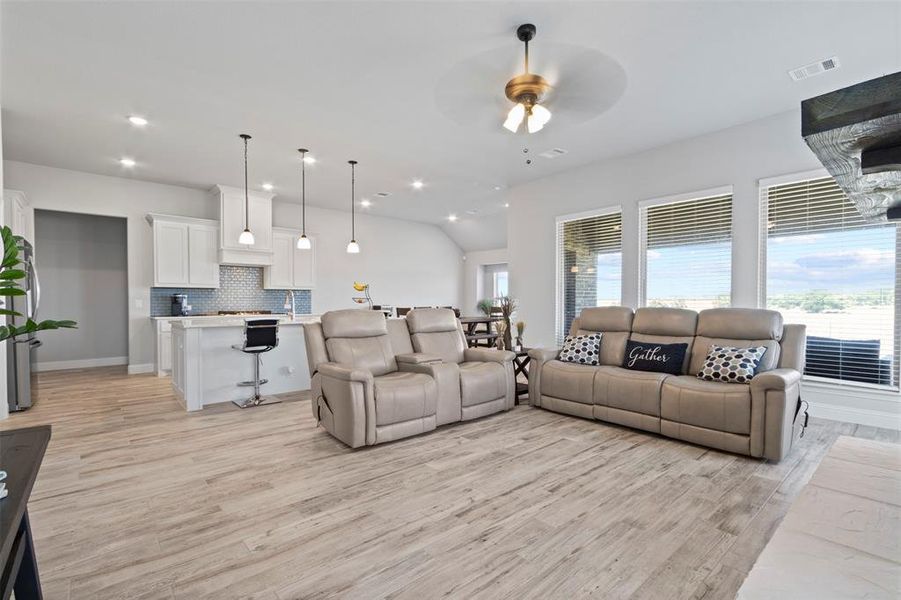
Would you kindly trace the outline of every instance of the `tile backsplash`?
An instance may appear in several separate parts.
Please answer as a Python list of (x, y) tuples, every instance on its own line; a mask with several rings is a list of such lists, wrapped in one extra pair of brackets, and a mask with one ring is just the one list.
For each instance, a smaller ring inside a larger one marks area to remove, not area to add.
[[(220, 269), (220, 287), (216, 289), (182, 288), (151, 288), (151, 316), (169, 316), (171, 312), (171, 295), (176, 294), (187, 294), (188, 304), (192, 307), (191, 314), (204, 314), (215, 313), (220, 310), (269, 310), (276, 313), (286, 312), (284, 306), (286, 290), (263, 290), (263, 272), (261, 267), (228, 266), (222, 265)], [(295, 305), (297, 314), (311, 314), (311, 290), (295, 290)]]

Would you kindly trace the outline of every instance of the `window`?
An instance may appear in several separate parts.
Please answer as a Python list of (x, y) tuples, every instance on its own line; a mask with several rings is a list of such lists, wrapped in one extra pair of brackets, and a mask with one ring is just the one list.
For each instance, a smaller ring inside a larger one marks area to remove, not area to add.
[(608, 305), (619, 305), (622, 301), (622, 220), (621, 210), (618, 206), (614, 211), (585, 217), (563, 218), (557, 220), (557, 294), (557, 319), (556, 328), (558, 343), (562, 342), (573, 320), (583, 308)]
[(499, 298), (508, 296), (508, 270), (498, 271), (493, 273), (493, 298)]
[(732, 191), (699, 198), (664, 202), (653, 202), (641, 207), (640, 301), (643, 306), (665, 306), (698, 310), (731, 305)]
[(762, 272), (761, 293), (763, 305), (783, 313), (786, 322), (799, 322), (807, 325), (808, 342), (805, 375), (847, 381), (896, 387), (898, 364), (898, 310), (897, 225), (888, 222), (866, 222), (830, 176), (764, 187), (761, 191)]

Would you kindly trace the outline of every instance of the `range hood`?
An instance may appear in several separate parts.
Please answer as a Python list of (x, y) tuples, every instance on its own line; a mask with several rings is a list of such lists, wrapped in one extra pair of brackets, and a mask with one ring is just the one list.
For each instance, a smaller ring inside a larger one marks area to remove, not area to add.
[(865, 219), (875, 221), (901, 218), (901, 71), (803, 101), (801, 105), (802, 117), (802, 137)]

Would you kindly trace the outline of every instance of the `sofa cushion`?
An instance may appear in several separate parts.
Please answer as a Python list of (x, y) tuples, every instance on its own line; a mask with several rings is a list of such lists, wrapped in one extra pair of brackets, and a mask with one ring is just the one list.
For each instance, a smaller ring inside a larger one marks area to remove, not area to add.
[(567, 336), (564, 341), (559, 357), (560, 361), (588, 365), (599, 365), (599, 353), (602, 337), (602, 333), (591, 333), (585, 335)]
[(748, 384), (755, 375), (759, 363), (766, 350), (764, 346), (741, 348), (712, 345), (702, 368), (697, 375), (699, 379), (710, 381), (719, 381), (736, 384)]
[(631, 331), (633, 312), (631, 308), (627, 307), (609, 306), (611, 307), (593, 307), (583, 309), (579, 317), (573, 321), (573, 326), (570, 333), (574, 335), (581, 335), (599, 332), (603, 333), (600, 350), (600, 364), (618, 366), (622, 364), (627, 340)]
[(675, 374), (681, 374), (688, 347), (688, 343), (666, 344), (655, 344), (630, 340), (627, 344), (623, 367), (630, 370)]
[(631, 330), (633, 333), (673, 337), (691, 337), (695, 335), (698, 321), (698, 313), (691, 310), (675, 308), (655, 307), (644, 307), (636, 311)]
[(701, 311), (698, 316), (697, 329), (697, 335), (712, 338), (741, 339), (769, 339), (779, 341), (783, 333), (783, 318), (780, 312), (762, 309), (740, 308), (715, 308)]
[(388, 335), (386, 317), (381, 311), (376, 311), (360, 309), (343, 309), (324, 313), (321, 317), (321, 322), (323, 333), (326, 339), (335, 338), (356, 338)]
[(411, 337), (413, 347), (416, 352), (440, 357), (444, 362), (459, 363), (463, 361), (465, 346), (463, 334), (457, 329), (450, 331), (422, 333), (414, 333)]
[(374, 387), (376, 420), (376, 425), (382, 426), (436, 415), (437, 401), (437, 385), (434, 379), (422, 373), (406, 372), (395, 372), (373, 378)]
[(553, 360), (544, 364), (540, 376), (540, 390), (542, 395), (589, 405), (593, 404), (593, 384), (595, 375), (599, 367), (562, 362), (558, 360)]
[(496, 400), (505, 397), (507, 388), (507, 373), (502, 363), (492, 362), (463, 362), (459, 366), (462, 406), (471, 406)]
[(369, 371), (375, 376), (383, 375), (397, 370), (397, 365), (394, 352), (387, 334), (371, 337), (349, 338), (342, 337), (326, 339), (326, 347), (331, 361)]
[(630, 370), (620, 367), (603, 366), (599, 368), (595, 377), (594, 388), (594, 404), (660, 417), (660, 398), (662, 384), (670, 375), (663, 373)]
[(751, 407), (751, 399), (750, 386), (700, 380), (693, 376), (669, 376), (663, 383), (661, 390), (661, 418), (669, 421), (736, 434), (750, 435)]

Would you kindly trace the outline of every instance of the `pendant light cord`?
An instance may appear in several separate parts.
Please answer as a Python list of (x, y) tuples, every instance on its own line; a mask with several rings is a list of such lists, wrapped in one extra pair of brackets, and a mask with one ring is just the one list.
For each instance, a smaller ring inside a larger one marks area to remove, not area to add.
[(352, 219), (352, 240), (355, 240), (355, 179), (355, 167), (356, 161), (351, 161), (352, 173), (352, 192), (351, 197)]
[(249, 230), (249, 204), (248, 181), (248, 161), (247, 157), (248, 153), (248, 140), (251, 136), (243, 136), (244, 142), (244, 164), (245, 186), (245, 230)]
[(306, 237), (305, 236), (305, 163), (306, 165), (305, 157), (306, 151), (301, 151), (302, 157), (302, 236)]

